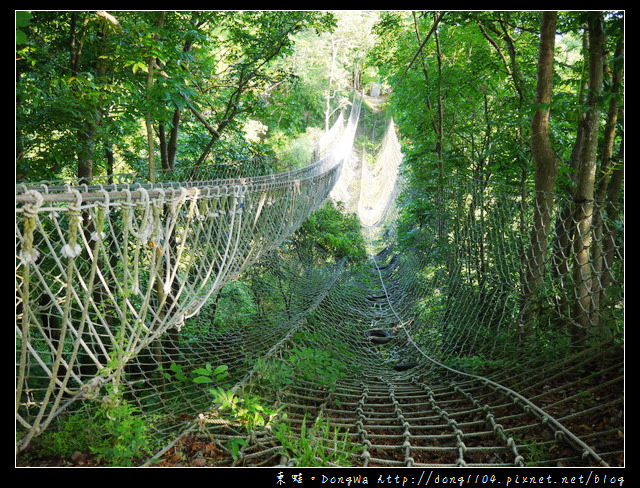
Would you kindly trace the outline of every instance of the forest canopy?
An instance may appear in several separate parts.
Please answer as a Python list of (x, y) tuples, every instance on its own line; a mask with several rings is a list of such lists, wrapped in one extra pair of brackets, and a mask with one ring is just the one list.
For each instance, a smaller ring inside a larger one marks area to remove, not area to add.
[[(533, 181), (529, 123), (538, 105), (535, 97), (541, 13), (534, 11), (447, 12), (373, 11), (201, 11), (171, 12), (34, 11), (16, 13), (16, 177), (31, 181), (133, 172), (148, 176), (177, 167), (210, 164), (255, 165), (259, 155), (263, 165), (291, 164), (292, 141), (312, 128), (324, 129), (350, 99), (350, 91), (368, 89), (371, 82), (381, 82), (390, 96), (388, 105), (398, 124), (408, 168), (418, 188), (435, 174), (493, 175), (508, 182)], [(550, 144), (559, 162), (557, 186), (570, 193), (583, 166), (577, 159), (580, 124), (589, 104), (597, 103), (600, 151), (604, 164), (598, 174), (612, 176), (620, 166), (622, 116), (613, 107), (622, 107), (624, 19), (622, 12), (562, 12), (558, 15), (549, 130)], [(601, 78), (597, 91), (589, 87), (588, 23), (596, 20), (602, 25)], [(420, 206), (419, 195), (412, 202)]]

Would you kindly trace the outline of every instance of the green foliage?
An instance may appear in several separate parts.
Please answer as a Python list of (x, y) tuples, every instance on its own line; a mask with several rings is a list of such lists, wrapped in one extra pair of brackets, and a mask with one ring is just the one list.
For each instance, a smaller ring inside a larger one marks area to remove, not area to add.
[(316, 466), (339, 466), (343, 467), (351, 465), (351, 456), (358, 451), (359, 447), (350, 441), (348, 432), (340, 433), (339, 427), (332, 427), (330, 421), (318, 417), (311, 426), (307, 426), (307, 415), (302, 422), (299, 433), (294, 431), (290, 425), (282, 423), (275, 426), (273, 430), (276, 437), (282, 446), (283, 454), (295, 462), (297, 466), (309, 467)]
[(128, 466), (133, 464), (133, 460), (152, 452), (153, 440), (150, 434), (152, 425), (152, 420), (141, 416), (139, 410), (126, 402), (122, 402), (116, 405), (100, 411), (100, 415), (95, 418), (98, 424), (103, 424), (102, 437), (102, 443), (91, 447), (92, 451), (97, 454), (99, 458), (115, 466)]
[(532, 439), (516, 440), (519, 453), (524, 457), (526, 467), (527, 466), (540, 466), (545, 461), (552, 459), (553, 455), (549, 450), (549, 446), (548, 444), (532, 438)]
[(151, 429), (154, 419), (142, 415), (139, 409), (126, 401), (121, 393), (110, 392), (101, 402), (85, 401), (74, 411), (58, 420), (58, 428), (47, 431), (37, 442), (44, 455), (68, 457), (77, 452), (89, 453), (105, 464), (111, 466), (131, 466), (151, 453), (155, 444)]
[(228, 375), (228, 366), (224, 365), (221, 365), (213, 369), (210, 363), (207, 363), (205, 368), (197, 368), (192, 372), (197, 375), (193, 381), (198, 384), (220, 382), (225, 379)]
[(28, 26), (32, 16), (30, 12), (22, 11), (16, 11), (16, 45), (18, 46), (27, 43), (27, 37), (22, 29)]
[[(316, 246), (335, 258), (336, 261), (344, 258), (353, 263), (360, 262), (366, 258), (366, 250), (364, 240), (362, 236), (360, 224), (356, 215), (344, 213), (339, 206), (328, 203), (311, 215), (294, 237), (297, 245), (307, 246)], [(306, 243), (300, 241), (307, 239)]]
[[(211, 363), (207, 363), (204, 367), (199, 367), (187, 372), (179, 365), (173, 363), (165, 374), (167, 379), (181, 383), (186, 386), (192, 384), (209, 386), (207, 392), (211, 395), (216, 414), (219, 414), (227, 423), (244, 426), (248, 431), (268, 425), (278, 412), (265, 405), (263, 400), (258, 396), (245, 392), (237, 394), (230, 390), (223, 382), (228, 376), (228, 366), (224, 365), (213, 367)], [(241, 446), (235, 443), (232, 450), (236, 450)]]
[(247, 393), (237, 394), (221, 387), (216, 387), (209, 390), (213, 398), (213, 402), (217, 407), (217, 411), (227, 420), (231, 423), (243, 425), (249, 431), (269, 425), (273, 419), (277, 416), (278, 410), (273, 409), (265, 405), (263, 400), (258, 396)]
[(333, 389), (339, 379), (345, 376), (349, 372), (353, 372), (348, 363), (338, 359), (335, 353), (329, 349), (324, 349), (308, 347), (297, 347), (288, 351), (280, 361), (259, 362), (257, 368), (264, 384), (276, 390), (282, 390), (299, 380), (312, 381), (324, 388)]
[(297, 137), (291, 138), (288, 132), (280, 130), (274, 131), (269, 141), (274, 148), (278, 162), (278, 166), (283, 170), (289, 170), (299, 168), (312, 163), (315, 156), (315, 150), (317, 141), (323, 132), (319, 129), (311, 127), (307, 127), (305, 132)]
[[(236, 393), (222, 386), (217, 386), (209, 389), (215, 408), (212, 422), (221, 422), (251, 431), (269, 426), (282, 446), (283, 454), (295, 459), (300, 466), (334, 465), (349, 466), (350, 455), (358, 449), (348, 440), (348, 433), (340, 434), (339, 428), (332, 429), (330, 422), (319, 419), (310, 427), (303, 421), (300, 433), (295, 433), (292, 425), (282, 411), (268, 406), (269, 390), (282, 391), (301, 379), (313, 381), (321, 387), (331, 389), (340, 377), (346, 375), (349, 370), (347, 364), (335, 358), (335, 354), (327, 350), (303, 347), (290, 350), (282, 360), (265, 362), (259, 361), (256, 367), (263, 393), (257, 394), (246, 391)], [(239, 451), (247, 442), (242, 439), (233, 439), (226, 445), (233, 458), (237, 459)], [(204, 368), (195, 370), (208, 379), (220, 368)]]
[[(157, 132), (175, 136), (179, 164), (212, 162), (217, 159), (234, 160), (234, 155), (225, 156), (228, 151), (252, 149), (241, 130), (245, 122), (256, 116), (263, 116), (268, 94), (276, 87), (286, 87), (292, 78), (292, 70), (278, 63), (281, 58), (292, 53), (295, 34), (304, 30), (319, 32), (335, 28), (333, 15), (327, 12), (301, 11), (184, 11), (150, 12), (39, 11), (28, 14), (21, 12), (16, 13), (17, 59), (17, 167), (20, 178), (34, 181), (76, 175), (78, 161), (92, 161), (94, 176), (136, 171), (145, 177), (149, 157), (144, 125), (149, 120)], [(162, 164), (173, 165), (159, 148), (168, 141), (159, 138), (154, 143)], [(150, 74), (150, 56), (156, 62)], [(210, 148), (217, 141), (221, 147)]]
[(284, 145), (284, 141), (290, 141), (296, 139), (298, 135), (303, 134), (311, 127), (323, 127), (323, 98), (322, 85), (316, 86), (301, 80), (299, 76), (295, 76), (288, 85), (272, 93), (268, 101), (262, 109), (262, 119), (270, 128), (270, 137), (269, 142), (277, 147)]
[(185, 372), (182, 366), (175, 363), (171, 363), (169, 370), (164, 372), (164, 377), (169, 380), (176, 381), (186, 384), (194, 383), (197, 384), (202, 384), (221, 383), (228, 375), (228, 366), (221, 365), (214, 368), (209, 362), (205, 366), (194, 369), (189, 373)]

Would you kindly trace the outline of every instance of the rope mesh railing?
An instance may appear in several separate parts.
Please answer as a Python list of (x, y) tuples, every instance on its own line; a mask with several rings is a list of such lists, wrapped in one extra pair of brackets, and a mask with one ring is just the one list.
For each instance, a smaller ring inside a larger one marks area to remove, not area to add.
[(47, 427), (65, 404), (104, 383), (156, 342), (172, 341), (188, 318), (194, 316), (214, 293), (257, 260), (261, 254), (282, 244), (324, 200), (339, 175), (343, 155), (352, 143), (359, 109), (358, 99), (347, 127), (333, 148), (312, 165), (282, 174), (195, 182), (101, 186), (59, 186), (19, 187), (16, 196), (16, 254), (17, 419), (20, 430), (26, 430), (18, 448), (26, 446), (30, 438)]
[[(621, 228), (603, 218), (601, 235), (610, 238), (605, 266), (593, 262), (593, 293), (600, 293), (597, 310), (590, 310), (597, 346), (572, 349), (569, 337), (575, 322), (575, 296), (571, 273), (558, 274), (558, 259), (570, 260), (551, 237), (546, 282), (532, 339), (523, 335), (523, 284), (532, 198), (520, 188), (457, 177), (423, 190), (434, 197), (420, 232), (407, 233), (402, 242), (395, 241), (400, 211), (394, 201), (404, 187), (398, 173), (402, 156), (391, 124), (374, 165), (349, 145), (338, 158), (344, 165), (324, 183), (322, 171), (297, 184), (285, 178), (272, 189), (254, 181), (259, 191), (198, 190), (194, 196), (180, 189), (162, 188), (162, 205), (146, 207), (140, 202), (155, 199), (157, 188), (127, 188), (116, 207), (103, 188), (90, 191), (95, 201), (74, 207), (75, 201), (67, 202), (62, 227), (46, 219), (60, 210), (46, 199), (28, 202), (19, 229), (18, 292), (38, 300), (38, 307), (18, 308), (17, 362), (19, 371), (18, 423), (27, 434), (20, 447), (47, 426), (81, 387), (84, 393), (107, 365), (152, 424), (164, 446), (146, 464), (167, 465), (258, 466), (350, 465), (361, 466), (619, 466), (624, 463), (622, 343), (611, 324), (619, 320), (622, 309), (623, 263)], [(348, 261), (312, 246), (300, 246), (287, 239), (326, 196), (342, 201), (348, 193), (348, 207), (359, 213), (370, 256), (366, 263)], [(227, 377), (212, 384), (195, 382), (189, 374), (208, 365), (210, 372), (223, 365)], [(89, 259), (85, 270), (76, 255), (54, 261), (49, 255), (75, 254), (77, 241)], [(561, 218), (565, 202), (558, 200), (556, 221), (567, 227), (570, 220)], [(216, 225), (201, 216), (215, 213)], [(253, 407), (258, 417), (241, 416)], [(111, 362), (117, 349), (120, 369)], [(349, 132), (341, 122), (335, 132)], [(167, 244), (176, 254), (162, 254)]]

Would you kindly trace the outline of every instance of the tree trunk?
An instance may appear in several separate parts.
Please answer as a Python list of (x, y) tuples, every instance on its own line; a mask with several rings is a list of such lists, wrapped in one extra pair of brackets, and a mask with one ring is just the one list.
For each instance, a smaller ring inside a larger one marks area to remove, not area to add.
[[(559, 211), (555, 226), (555, 234), (553, 264), (552, 270), (555, 286), (559, 287), (560, 293), (556, 306), (556, 311), (560, 317), (569, 321), (568, 328), (570, 333), (573, 304), (573, 287), (571, 279), (573, 241), (575, 233), (574, 206), (572, 200), (567, 200)], [(577, 185), (577, 168), (584, 135), (584, 131), (578, 130), (570, 158), (570, 166), (571, 170), (569, 175), (570, 185), (568, 190), (571, 194)], [(589, 88), (589, 73), (584, 73), (581, 80), (577, 100), (578, 106), (582, 107), (587, 104), (587, 96)], [(585, 31), (582, 42), (584, 54), (588, 52), (588, 35)], [(584, 123), (585, 111), (579, 114), (578, 128)]]
[[(591, 318), (591, 322), (596, 328), (600, 324), (602, 317), (601, 311), (606, 293), (606, 287), (611, 280), (605, 280), (605, 276), (610, 276), (610, 267), (612, 263), (607, 261), (604, 242), (608, 233), (605, 227), (605, 220), (612, 216), (607, 215), (606, 201), (610, 182), (614, 180), (612, 175), (617, 176), (612, 167), (615, 136), (619, 113), (619, 97), (622, 91), (623, 73), (624, 42), (622, 37), (618, 40), (613, 59), (605, 67), (605, 72), (610, 73), (611, 87), (611, 93), (604, 133), (601, 164), (598, 175), (595, 193), (596, 208), (594, 218), (594, 232), (595, 238), (593, 255), (592, 259), (594, 263), (593, 268), (594, 276), (598, 278), (593, 281), (592, 293), (594, 301), (594, 308)], [(617, 194), (614, 186), (613, 194), (615, 198)], [(611, 202), (614, 208), (617, 200)], [(613, 213), (617, 217), (616, 209), (613, 209)]]
[[(182, 114), (180, 108), (175, 108), (171, 124), (171, 128), (168, 139), (163, 123), (159, 128), (159, 132), (161, 148), (162, 165), (163, 169), (168, 171), (174, 169), (177, 155), (177, 142), (180, 123)], [(193, 40), (187, 40), (183, 47), (183, 52), (187, 53), (191, 51), (193, 46)], [(196, 21), (194, 24), (194, 29), (199, 28), (200, 23)]]
[(594, 214), (595, 180), (600, 116), (599, 111), (603, 81), (603, 67), (604, 41), (602, 12), (589, 13), (588, 27), (589, 41), (589, 80), (588, 101), (584, 116), (578, 129), (579, 133), (576, 163), (577, 178), (574, 194), (574, 210), (575, 232), (573, 243), (574, 260), (573, 265), (573, 277), (576, 294), (572, 315), (574, 327), (572, 333), (574, 344), (579, 345), (584, 341), (591, 329), (591, 315), (593, 308), (592, 296), (593, 276), (591, 265), (592, 223)]
[(558, 161), (551, 147), (549, 132), (550, 109), (552, 86), (555, 40), (557, 17), (557, 12), (542, 12), (537, 79), (536, 96), (537, 109), (533, 117), (531, 129), (532, 152), (535, 168), (534, 218), (524, 283), (523, 332), (526, 334), (532, 331), (539, 306), (537, 296), (544, 281), (550, 224), (554, 201), (554, 194), (558, 171)]
[(167, 169), (174, 169), (176, 160), (177, 152), (177, 148), (178, 134), (181, 116), (181, 112), (179, 109), (175, 109), (172, 121), (172, 125), (169, 139), (167, 147)]
[[(93, 147), (96, 133), (95, 120), (88, 120), (83, 127), (77, 130), (77, 135), (80, 142), (77, 154), (77, 175), (80, 183), (91, 184), (93, 173)], [(84, 38), (89, 20), (86, 16), (80, 24), (80, 15), (72, 12), (70, 20), (70, 40), (69, 47), (70, 69), (71, 76), (75, 77), (78, 76), (80, 69), (80, 61), (83, 48)]]
[[(155, 183), (156, 179), (155, 154), (155, 139), (153, 127), (153, 120), (151, 114), (151, 110), (149, 105), (145, 118), (145, 122), (147, 135), (148, 153), (148, 177), (150, 182)], [(154, 71), (156, 63), (155, 57), (150, 56), (148, 60), (148, 69), (146, 82), (147, 98), (149, 96), (154, 84)], [(158, 27), (162, 27), (164, 23), (165, 12), (160, 12), (157, 23)]]
[[(436, 205), (440, 207), (444, 201), (444, 171), (443, 164), (444, 142), (444, 112), (441, 85), (440, 81), (442, 78), (442, 55), (440, 45), (439, 37), (437, 29), (433, 28), (430, 32), (434, 34), (436, 50), (436, 55), (438, 71), (437, 105), (436, 114), (431, 116), (431, 126), (436, 137), (436, 141), (434, 151), (436, 156), (438, 175), (437, 189), (435, 197), (436, 201)], [(424, 50), (420, 49), (420, 58), (426, 86), (428, 87), (431, 83), (425, 59)], [(442, 213), (438, 218), (437, 231), (438, 238), (444, 238), (446, 234), (445, 225), (445, 217)], [(414, 27), (417, 42), (422, 47), (426, 41), (421, 38), (416, 13), (413, 11)], [(429, 113), (433, 113), (433, 104), (430, 96), (427, 96), (426, 102)], [(437, 13), (434, 13), (434, 28), (439, 21)]]
[[(148, 154), (148, 178), (151, 183), (155, 183), (156, 179), (155, 156), (155, 147), (153, 125), (152, 118), (149, 112), (145, 117), (145, 123), (147, 136)], [(154, 57), (150, 57), (148, 61), (148, 70), (146, 84), (147, 95), (149, 94), (153, 86), (153, 76), (155, 61)]]
[(329, 73), (328, 85), (326, 94), (325, 99), (325, 132), (329, 131), (330, 125), (330, 119), (332, 111), (331, 108), (331, 101), (333, 98), (332, 90), (333, 90), (334, 73), (335, 69), (338, 51), (337, 45), (341, 40), (335, 40), (332, 35), (331, 44), (332, 53), (331, 58), (331, 63)]

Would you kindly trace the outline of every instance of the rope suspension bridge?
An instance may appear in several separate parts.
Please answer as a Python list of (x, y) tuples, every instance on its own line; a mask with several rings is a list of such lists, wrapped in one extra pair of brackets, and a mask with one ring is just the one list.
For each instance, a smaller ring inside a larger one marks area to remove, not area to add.
[[(564, 303), (574, 293), (567, 277), (557, 277), (548, 295), (535, 342), (521, 341), (523, 259), (532, 198), (520, 189), (459, 177), (433, 188), (435, 208), (421, 230), (398, 242), (398, 198), (403, 188), (402, 157), (393, 122), (389, 123), (375, 161), (370, 163), (355, 146), (363, 97), (355, 97), (349, 118), (340, 118), (318, 143), (316, 163), (276, 175), (210, 177), (202, 170), (167, 182), (17, 187), (16, 197), (16, 451), (21, 452), (77, 403), (86, 400), (106, 401), (105, 386), (116, 385), (146, 416), (162, 446), (146, 465), (188, 463), (217, 466), (303, 466), (308, 464), (377, 466), (621, 466), (624, 453), (622, 340), (615, 334), (599, 338), (597, 346), (556, 353), (568, 337), (558, 332)], [(296, 235), (304, 222), (328, 201), (339, 202), (359, 217), (369, 256), (365, 263), (334, 255)], [(623, 261), (620, 228), (600, 233), (617, 236), (599, 280), (609, 280), (607, 300), (598, 301), (597, 324), (611, 321), (619, 314)]]

